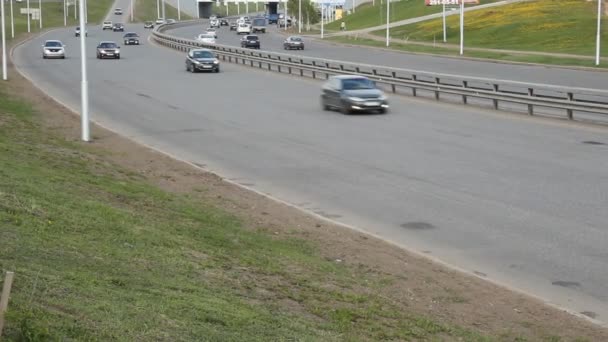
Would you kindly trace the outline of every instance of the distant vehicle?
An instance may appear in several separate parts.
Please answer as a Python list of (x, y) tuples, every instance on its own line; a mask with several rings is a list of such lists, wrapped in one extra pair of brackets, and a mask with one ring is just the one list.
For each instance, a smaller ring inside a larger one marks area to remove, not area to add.
[[(81, 31), (80, 27), (76, 27), (75, 30), (75, 37), (80, 37)], [(85, 28), (85, 36), (88, 36), (88, 32)]]
[(301, 36), (290, 36), (284, 41), (283, 46), (285, 50), (297, 49), (298, 50), (304, 50), (304, 42)]
[(288, 17), (289, 18), (280, 18), (278, 21), (278, 26), (281, 27), (286, 27), (284, 26), (291, 27), (292, 25), (292, 19)]
[(239, 24), (236, 30), (238, 35), (243, 34), (251, 34), (251, 26), (247, 24), (243, 23), (241, 24)]
[(115, 32), (124, 32), (124, 24), (120, 23), (115, 23), (114, 25), (113, 23), (112, 31)]
[(220, 73), (220, 62), (216, 57), (211, 50), (207, 49), (194, 49), (189, 51), (185, 62), (186, 70), (194, 73), (198, 71), (211, 71), (216, 73)]
[(215, 28), (220, 28), (220, 23), (219, 19), (214, 19), (210, 21), (210, 27)]
[(114, 13), (116, 15), (122, 15), (123, 13), (122, 9), (120, 8), (115, 8)]
[(124, 45), (140, 45), (139, 35), (137, 33), (133, 32), (128, 32), (130, 33), (126, 33), (123, 37), (123, 41)]
[(144, 28), (147, 29), (153, 29), (154, 27), (154, 22), (150, 21), (146, 21), (144, 24)]
[(232, 30), (236, 31), (238, 26), (237, 22), (233, 21), (232, 23), (231, 21), (229, 28), (230, 26), (230, 31), (234, 31)]
[(120, 59), (120, 46), (118, 46), (115, 42), (109, 41), (101, 41), (97, 46), (97, 54), (96, 52), (97, 59), (109, 58)]
[(176, 20), (174, 19), (167, 19), (166, 22), (168, 24), (172, 24), (176, 23)]
[(212, 15), (208, 18), (211, 20), (215, 20), (218, 19), (218, 16), (216, 15)]
[(65, 45), (61, 41), (57, 40), (46, 40), (42, 47), (42, 55), (43, 59), (52, 58), (58, 58), (65, 59)]
[(163, 18), (159, 18), (154, 22), (158, 25), (165, 24), (165, 19)]
[(228, 20), (224, 19), (221, 19), (220, 22), (220, 26), (229, 26), (229, 24)]
[(276, 14), (269, 14), (268, 17), (268, 24), (278, 24), (279, 14), (274, 13)]
[(215, 28), (209, 27), (211, 28), (207, 28), (206, 31), (208, 34), (212, 34), (214, 37), (215, 38), (217, 39), (217, 32)]
[(258, 17), (260, 18), (254, 18), (252, 22), (252, 32), (255, 33), (260, 32), (265, 33), (266, 31), (266, 19), (262, 17)]
[(375, 111), (381, 113), (386, 113), (389, 108), (387, 98), (381, 90), (377, 88), (375, 83), (371, 80), (363, 76), (342, 75), (338, 76), (333, 76), (322, 86), (321, 105), (324, 110), (336, 109), (345, 114), (349, 114), (355, 112), (364, 112)]
[(104, 21), (102, 24), (102, 30), (110, 29), (110, 31), (113, 27), (113, 25), (112, 21)]
[(260, 44), (259, 37), (256, 35), (245, 35), (241, 40), (241, 47), (246, 48), (260, 49)]
[(204, 34), (200, 34), (196, 37), (195, 38), (196, 41), (207, 44), (215, 44), (216, 42), (216, 38), (214, 34), (208, 33), (202, 33)]

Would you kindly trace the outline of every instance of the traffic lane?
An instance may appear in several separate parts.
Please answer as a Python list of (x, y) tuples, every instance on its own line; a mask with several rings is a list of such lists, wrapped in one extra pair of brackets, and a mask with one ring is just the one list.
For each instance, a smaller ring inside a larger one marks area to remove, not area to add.
[[(121, 23), (126, 24), (130, 18), (130, 14), (131, 0), (116, 0), (106, 16), (105, 21), (111, 21), (114, 23)], [(121, 8), (123, 12), (122, 16), (114, 14), (115, 8)]]
[[(374, 65), (416, 70), (420, 72), (431, 72), (523, 82), (573, 87), (600, 89), (608, 88), (608, 73), (600, 70), (595, 71), (580, 70), (543, 66), (510, 64), (478, 61), (471, 60), (394, 52), (374, 48), (358, 47), (351, 47), (328, 43), (320, 40), (305, 38), (306, 50), (301, 51), (293, 50), (288, 53), (295, 55), (330, 59)], [(282, 43), (287, 36), (275, 25), (269, 25), (267, 34), (259, 34), (263, 50), (279, 52), (284, 52)], [(190, 39), (205, 30), (206, 26), (195, 26), (183, 27), (165, 32)], [(224, 27), (218, 34), (218, 43), (239, 46), (239, 41), (229, 34), (237, 34)]]
[[(603, 249), (606, 243), (606, 193), (604, 146), (581, 143), (585, 141), (608, 141), (605, 129), (585, 130), (573, 125), (557, 125), (516, 117), (490, 114), (486, 111), (394, 97), (392, 114), (382, 116), (347, 116), (318, 109), (319, 83), (225, 64), (221, 74), (189, 74), (184, 71), (184, 54), (143, 45), (122, 50), (125, 58), (118, 61), (91, 61), (90, 76), (92, 114), (96, 120), (141, 142), (174, 154), (185, 160), (203, 164), (227, 177), (325, 216), (358, 226), (402, 245), (429, 251), (438, 258), (466, 269), (485, 273), (493, 279), (514, 285), (577, 311), (593, 311), (605, 318), (607, 274)], [(64, 63), (42, 64), (34, 41), (17, 50), (16, 63), (43, 85), (54, 82), (48, 91), (70, 104), (78, 104), (78, 58), (71, 55)], [(577, 281), (582, 285), (575, 289), (561, 288), (551, 284), (561, 281)]]

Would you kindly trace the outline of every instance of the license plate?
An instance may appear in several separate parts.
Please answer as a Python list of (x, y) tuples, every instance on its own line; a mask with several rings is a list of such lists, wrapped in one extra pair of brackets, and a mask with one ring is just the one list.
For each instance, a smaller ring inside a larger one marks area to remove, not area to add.
[(209, 65), (203, 65), (203, 68), (210, 68), (213, 66)]
[(377, 106), (381, 104), (378, 102), (368, 101), (370, 102), (365, 102), (365, 105), (368, 106)]
[(106, 55), (108, 56), (112, 56), (115, 54), (111, 53), (107, 53)]

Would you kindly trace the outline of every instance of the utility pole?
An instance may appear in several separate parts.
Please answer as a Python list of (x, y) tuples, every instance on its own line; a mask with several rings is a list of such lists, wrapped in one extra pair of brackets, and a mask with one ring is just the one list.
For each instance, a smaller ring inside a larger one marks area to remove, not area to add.
[(445, 3), (443, 3), (443, 41), (444, 43), (447, 42), (446, 25), (446, 18)]
[(464, 51), (464, 0), (460, 0), (460, 26), (460, 55), (463, 55)]
[(299, 10), (298, 17), (298, 25), (299, 33), (303, 32), (302, 31), (302, 0), (299, 0), (299, 7), (298, 12)]
[(67, 5), (66, 0), (64, 0), (63, 3), (63, 12), (64, 26), (67, 26), (67, 12), (66, 14)]
[(598, 65), (600, 64), (600, 52), (601, 32), (601, 18), (602, 0), (598, 0), (598, 9), (597, 26), (596, 47), (596, 59), (595, 64)]
[(4, 5), (5, 1), (4, 0), (0, 0), (1, 4), (0, 3), (1, 20), (0, 18), (1, 32), (1, 41), (2, 49), (2, 74), (3, 80), (7, 81), (7, 62), (6, 43), (5, 20), (5, 9)]
[(387, 13), (386, 34), (386, 46), (388, 47), (390, 44), (390, 26), (389, 28), (390, 20), (390, 0), (388, 0), (386, 1), (387, 7)]
[(42, 25), (42, 2), (43, 1), (39, 0), (39, 27), (41, 30), (43, 26)]
[(84, 0), (80, 0), (80, 19), (79, 17), (81, 32), (80, 36), (81, 60), (81, 139), (86, 142), (90, 141), (89, 122), (89, 109), (88, 86), (87, 68), (86, 47), (86, 38), (85, 7)]
[(13, 8), (13, 4), (14, 0), (10, 0), (10, 4), (11, 22), (11, 38), (14, 39), (14, 19)]
[(27, 9), (27, 25), (28, 33), (32, 32), (31, 31), (30, 18), (31, 20), (30, 4), (30, 0), (27, 0), (27, 5), (26, 3)]

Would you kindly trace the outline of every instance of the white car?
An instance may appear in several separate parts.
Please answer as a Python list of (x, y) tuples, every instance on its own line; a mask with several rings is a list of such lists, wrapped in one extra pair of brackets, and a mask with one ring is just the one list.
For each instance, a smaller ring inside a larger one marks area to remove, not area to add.
[(158, 18), (155, 23), (158, 25), (164, 24), (165, 22), (164, 18)]
[(251, 34), (251, 26), (247, 24), (242, 23), (237, 26), (237, 33), (238, 35), (243, 34)]
[(52, 58), (58, 58), (65, 59), (65, 45), (61, 41), (57, 40), (46, 40), (42, 48), (43, 48), (42, 55), (43, 59)]
[(102, 30), (110, 29), (111, 30), (113, 29), (113, 25), (112, 21), (104, 21), (102, 24)]
[(196, 41), (207, 44), (214, 44), (216, 43), (216, 39), (214, 35), (209, 33), (202, 33), (204, 34), (200, 34), (196, 37), (195, 38)]
[(117, 8), (114, 10), (114, 14), (117, 15), (122, 15), (123, 13), (122, 9), (121, 8)]
[(219, 28), (220, 26), (220, 21), (218, 19), (214, 19), (210, 21), (210, 27), (215, 28)]
[(206, 28), (206, 33), (211, 34), (213, 35), (216, 40), (217, 38), (217, 32), (215, 28), (208, 28), (207, 30)]

